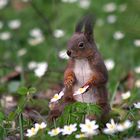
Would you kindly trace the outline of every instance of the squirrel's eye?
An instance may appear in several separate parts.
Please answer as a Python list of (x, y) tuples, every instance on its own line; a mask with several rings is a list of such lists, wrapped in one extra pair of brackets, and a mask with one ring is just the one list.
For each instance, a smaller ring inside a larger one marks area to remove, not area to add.
[(81, 41), (78, 45), (79, 48), (84, 48), (84, 43), (82, 42)]

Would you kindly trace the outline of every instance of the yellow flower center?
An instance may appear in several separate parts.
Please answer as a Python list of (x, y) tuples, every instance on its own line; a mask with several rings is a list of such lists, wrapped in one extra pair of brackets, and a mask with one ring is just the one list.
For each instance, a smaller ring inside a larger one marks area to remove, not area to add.
[(85, 137), (85, 135), (83, 134), (78, 135), (81, 137), (79, 138)]
[(93, 127), (89, 124), (87, 124), (87, 128), (90, 129)]
[(116, 127), (114, 125), (110, 125), (109, 127), (110, 129), (114, 129)]
[(58, 99), (60, 97), (56, 94), (54, 97), (54, 99)]
[(79, 92), (82, 93), (84, 92), (84, 88), (79, 88)]
[(59, 133), (58, 129), (54, 129), (53, 132), (54, 135), (57, 135)]
[(67, 130), (70, 131), (72, 130), (71, 127), (67, 127)]
[(35, 133), (35, 128), (31, 128), (31, 132), (34, 133)]

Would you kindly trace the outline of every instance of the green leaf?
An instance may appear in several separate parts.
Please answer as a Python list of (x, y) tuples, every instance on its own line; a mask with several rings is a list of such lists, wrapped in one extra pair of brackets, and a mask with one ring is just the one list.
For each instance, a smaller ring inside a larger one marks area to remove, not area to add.
[(28, 92), (31, 94), (37, 93), (35, 92), (37, 91), (36, 88), (32, 87), (30, 88), (29, 88)]
[(5, 117), (3, 113), (1, 111), (0, 114), (0, 122), (2, 122), (3, 121)]
[(88, 110), (90, 114), (100, 115), (101, 113), (101, 109), (98, 105), (92, 104), (88, 104)]
[(17, 92), (21, 95), (26, 95), (28, 91), (29, 90), (25, 87), (20, 87)]
[(75, 107), (80, 109), (81, 110), (85, 109), (86, 107), (87, 109), (87, 103), (77, 102), (73, 104), (74, 107), (75, 105)]
[(5, 137), (5, 131), (3, 126), (0, 126), (0, 136), (1, 140), (3, 140)]
[(8, 120), (12, 121), (14, 118), (16, 114), (15, 112), (10, 112), (8, 116)]

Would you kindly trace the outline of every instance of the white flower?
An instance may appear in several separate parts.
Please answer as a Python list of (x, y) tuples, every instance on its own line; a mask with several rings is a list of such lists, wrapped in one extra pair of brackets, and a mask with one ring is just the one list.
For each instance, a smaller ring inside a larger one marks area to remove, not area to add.
[(58, 135), (61, 131), (61, 130), (58, 126), (58, 128), (53, 129), (47, 133), (51, 136), (55, 136)]
[(56, 29), (53, 34), (54, 34), (54, 37), (59, 38), (63, 37), (65, 35), (64, 31), (60, 29)]
[(68, 0), (69, 3), (74, 3), (78, 1), (79, 0)]
[(2, 9), (8, 4), (8, 0), (0, 0), (0, 9)]
[(140, 119), (137, 123), (138, 125), (138, 129), (140, 129)]
[(124, 34), (120, 31), (116, 31), (113, 36), (115, 40), (120, 40), (124, 38)]
[(70, 0), (60, 0), (65, 3), (69, 1)]
[(81, 88), (80, 88), (72, 95), (76, 96), (74, 95), (79, 95), (85, 93), (86, 91), (89, 87), (89, 85), (85, 86)]
[(140, 47), (140, 39), (136, 39), (135, 41), (134, 39), (134, 44), (136, 47)]
[(18, 57), (19, 56), (22, 56), (26, 54), (27, 53), (27, 49), (23, 48), (21, 49), (17, 52)]
[(107, 18), (107, 22), (111, 24), (116, 22), (116, 16), (114, 15), (109, 15)]
[(64, 91), (62, 90), (59, 94), (55, 94), (51, 100), (51, 102), (55, 102), (62, 98), (63, 94), (64, 96)]
[(30, 33), (29, 33), (32, 38), (28, 39), (28, 43), (33, 46), (37, 45), (43, 42), (45, 38), (44, 37), (41, 30), (39, 28), (35, 28), (31, 30)]
[(23, 69), (22, 66), (17, 65), (16, 67), (15, 65), (15, 70), (20, 73), (24, 70)]
[(88, 135), (81, 133), (83, 134), (77, 134), (76, 133), (75, 138), (79, 139), (80, 138), (86, 138), (87, 136)]
[(32, 128), (27, 130), (26, 136), (29, 137), (31, 137), (37, 134), (38, 130), (37, 129), (32, 127)]
[(42, 124), (35, 123), (35, 127), (31, 127), (33, 128), (27, 130), (26, 136), (28, 137), (32, 137), (32, 136), (36, 135), (39, 130), (42, 129), (46, 128), (47, 124), (44, 122), (40, 123)]
[(29, 33), (30, 35), (31, 36), (35, 38), (37, 38), (43, 35), (41, 29), (37, 28), (32, 29)]
[(34, 61), (32, 61), (28, 63), (28, 68), (31, 70), (35, 69), (34, 70), (34, 72), (37, 77), (40, 77), (44, 75), (48, 67), (48, 64), (46, 62), (42, 62), (38, 63)]
[(37, 38), (32, 38), (28, 39), (28, 43), (32, 46), (35, 46), (40, 44), (44, 41), (44, 37), (42, 36), (41, 36)]
[(47, 124), (44, 122), (40, 123), (42, 124), (35, 123), (35, 128), (38, 132), (41, 128), (42, 129), (46, 128)]
[(77, 130), (76, 126), (78, 125), (76, 124), (71, 124), (69, 125), (65, 125), (63, 129), (62, 130), (62, 135), (69, 135), (76, 131)]
[(107, 59), (104, 61), (108, 71), (112, 70), (114, 68), (115, 64), (115, 62), (111, 59)]
[(132, 92), (128, 91), (127, 92), (122, 94), (121, 96), (123, 100), (124, 100), (128, 99), (131, 95), (131, 93)]
[(18, 29), (21, 25), (21, 21), (17, 19), (13, 20), (11, 20), (8, 24), (9, 28), (14, 29)]
[(102, 19), (97, 19), (96, 25), (97, 24), (99, 26), (103, 26), (104, 24), (104, 20)]
[(140, 66), (139, 66), (134, 69), (134, 70), (136, 73), (140, 73)]
[(13, 97), (14, 96), (9, 95), (5, 96), (2, 96), (0, 100), (1, 106), (4, 108), (12, 108), (16, 106), (17, 105), (17, 101), (16, 103)]
[(140, 109), (140, 102), (136, 103), (134, 103), (134, 107), (138, 109)]
[(115, 120), (111, 119), (111, 123), (107, 123), (106, 126), (108, 128), (104, 128), (103, 131), (105, 134), (110, 134), (111, 135), (117, 132), (117, 124), (113, 121)]
[(116, 8), (117, 8), (115, 3), (111, 2), (112, 3), (107, 3), (107, 4), (103, 6), (103, 10), (106, 12), (112, 12), (116, 10)]
[(54, 102), (49, 102), (49, 105), (48, 105), (51, 111), (52, 109), (53, 111), (53, 109), (56, 105), (56, 103)]
[(3, 96), (4, 100), (7, 102), (12, 102), (13, 100), (13, 96), (9, 95), (5, 96)]
[(0, 39), (3, 40), (7, 40), (11, 38), (11, 33), (9, 32), (4, 32), (0, 33)]
[(132, 127), (132, 122), (130, 120), (126, 120), (126, 121), (117, 125), (117, 130), (121, 132), (127, 130), (125, 129), (130, 129), (128, 128)]
[(35, 69), (36, 67), (37, 69), (37, 62), (33, 61), (32, 61), (28, 63), (28, 68), (31, 70)]
[(97, 125), (95, 120), (91, 121), (88, 119), (86, 119), (85, 122), (85, 124), (81, 124), (79, 125), (81, 129), (81, 132), (83, 132), (87, 135), (97, 135), (98, 134), (98, 130), (97, 130), (99, 127), (99, 125)]
[(3, 27), (3, 22), (0, 21), (0, 29), (4, 28)]
[(138, 80), (135, 82), (135, 86), (138, 88), (140, 88), (140, 80)]
[(37, 64), (37, 67), (34, 71), (35, 75), (38, 77), (42, 77), (45, 73), (48, 67), (48, 64), (45, 62), (41, 62)]
[(120, 12), (124, 12), (126, 10), (127, 6), (126, 4), (121, 4), (118, 8)]
[(66, 50), (61, 50), (58, 55), (60, 55), (58, 56), (62, 59), (67, 59), (65, 60), (69, 59), (69, 57), (66, 52)]
[(90, 5), (90, 0), (80, 0), (79, 2), (79, 6), (84, 9), (88, 9)]
[(29, 2), (29, 0), (22, 0), (22, 2)]
[(61, 0), (62, 2), (67, 3), (74, 3), (78, 1), (76, 0)]

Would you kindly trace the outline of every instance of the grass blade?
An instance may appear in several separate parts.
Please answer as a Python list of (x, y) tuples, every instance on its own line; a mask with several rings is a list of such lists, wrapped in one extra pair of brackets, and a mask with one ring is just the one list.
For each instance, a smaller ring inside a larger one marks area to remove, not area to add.
[(23, 117), (21, 112), (19, 115), (19, 121), (20, 133), (20, 140), (24, 140), (23, 137)]

